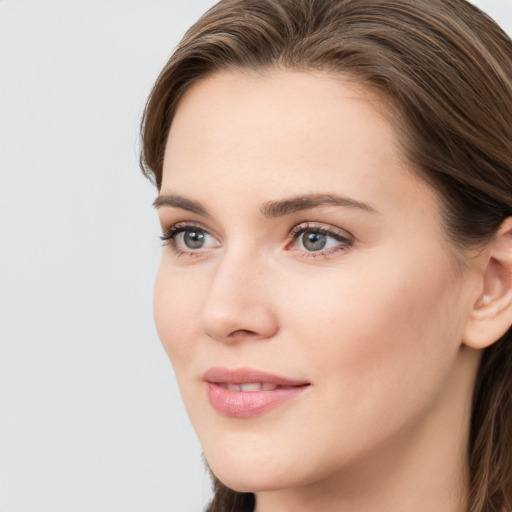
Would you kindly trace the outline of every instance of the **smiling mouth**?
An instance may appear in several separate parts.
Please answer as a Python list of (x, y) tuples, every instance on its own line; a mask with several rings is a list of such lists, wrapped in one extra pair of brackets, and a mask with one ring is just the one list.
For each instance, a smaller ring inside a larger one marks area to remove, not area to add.
[(217, 382), (215, 384), (227, 390), (232, 391), (255, 392), (260, 391), (273, 391), (279, 388), (293, 387), (295, 386), (281, 386), (276, 384), (265, 382), (245, 383), (237, 384), (233, 383)]
[(246, 368), (233, 370), (216, 367), (205, 372), (203, 379), (207, 387), (207, 393), (210, 404), (214, 410), (224, 416), (236, 418), (249, 418), (260, 415), (300, 395), (311, 386), (309, 382), (291, 379), (268, 373)]
[(232, 390), (237, 391), (252, 391), (271, 390), (281, 387), (296, 387), (310, 384), (307, 381), (294, 379), (266, 372), (245, 367), (235, 369), (231, 369), (219, 367), (212, 367), (205, 372), (203, 376), (204, 381), (224, 387), (235, 386)]

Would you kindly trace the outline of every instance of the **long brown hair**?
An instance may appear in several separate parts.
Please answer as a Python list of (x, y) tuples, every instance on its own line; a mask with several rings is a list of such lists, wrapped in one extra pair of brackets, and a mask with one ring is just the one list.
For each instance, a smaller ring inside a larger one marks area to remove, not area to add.
[[(447, 232), (457, 247), (486, 243), (491, 239), (505, 218), (512, 216), (512, 41), (488, 16), (464, 0), (222, 0), (207, 12), (187, 33), (156, 81), (143, 115), (141, 164), (144, 172), (160, 189), (164, 150), (175, 110), (182, 96), (192, 84), (222, 69), (267, 69), (274, 68), (323, 70), (341, 74), (377, 92), (387, 102), (402, 140), (404, 153), (414, 168), (440, 193)], [(471, 479), (470, 512), (499, 512), (512, 509), (512, 335), (510, 330), (504, 337), (484, 351), (475, 386), (468, 457)], [(208, 512), (244, 512), (254, 510), (255, 495), (230, 490), (214, 477), (214, 497)]]

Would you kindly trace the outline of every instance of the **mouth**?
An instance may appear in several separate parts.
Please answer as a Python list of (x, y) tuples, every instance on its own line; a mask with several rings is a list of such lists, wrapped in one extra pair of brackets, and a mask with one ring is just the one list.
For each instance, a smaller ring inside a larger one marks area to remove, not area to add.
[(247, 368), (232, 370), (216, 367), (208, 370), (203, 377), (207, 387), (207, 392), (209, 401), (214, 410), (224, 416), (239, 418), (248, 418), (260, 415), (300, 395), (310, 386), (309, 382), (287, 378), (280, 376)]
[(257, 391), (273, 391), (281, 386), (279, 386), (268, 382), (242, 383), (244, 384), (230, 384), (223, 382), (216, 382), (215, 384), (221, 387), (230, 391), (256, 392)]

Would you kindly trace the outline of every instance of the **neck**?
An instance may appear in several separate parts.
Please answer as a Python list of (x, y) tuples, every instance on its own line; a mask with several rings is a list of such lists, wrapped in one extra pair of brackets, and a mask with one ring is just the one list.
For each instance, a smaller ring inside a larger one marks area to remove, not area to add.
[(461, 358), (462, 362), (453, 373), (443, 395), (432, 409), (420, 420), (398, 432), (383, 445), (341, 468), (338, 472), (319, 482), (310, 483), (303, 487), (256, 493), (256, 512), (308, 512), (312, 510), (327, 510), (335, 512), (368, 512), (376, 510), (383, 512), (433, 512), (468, 512), (469, 474), (467, 456), (472, 395), (472, 385), (478, 362), (477, 356), (464, 348)]

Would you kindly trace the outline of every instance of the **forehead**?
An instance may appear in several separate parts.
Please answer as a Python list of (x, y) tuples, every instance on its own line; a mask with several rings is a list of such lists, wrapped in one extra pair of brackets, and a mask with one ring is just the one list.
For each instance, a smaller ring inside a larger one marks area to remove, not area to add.
[(228, 135), (240, 140), (249, 134), (255, 142), (268, 142), (272, 139), (287, 146), (302, 138), (336, 136), (339, 144), (348, 138), (341, 130), (343, 125), (351, 125), (352, 129), (363, 128), (381, 136), (386, 135), (390, 142), (396, 143), (394, 129), (385, 116), (389, 111), (378, 97), (367, 89), (345, 80), (339, 75), (317, 71), (305, 72), (278, 70), (269, 70), (261, 73), (253, 71), (219, 72), (196, 83), (186, 92), (178, 105), (169, 134), (167, 151), (180, 149), (183, 142), (218, 145), (223, 138), (228, 142)]
[(403, 160), (398, 138), (385, 105), (368, 90), (328, 73), (273, 70), (265, 73), (247, 72), (220, 72), (193, 85), (181, 99), (171, 127), (165, 153), (162, 191), (168, 189), (174, 192), (204, 195), (208, 192), (197, 187), (199, 182), (220, 188), (220, 192), (247, 190), (279, 193), (281, 188), (298, 188), (297, 192), (323, 192), (334, 187), (342, 187), (341, 193), (357, 196), (364, 192), (368, 196), (378, 192), (396, 192), (397, 187), (416, 187), (420, 184)]

